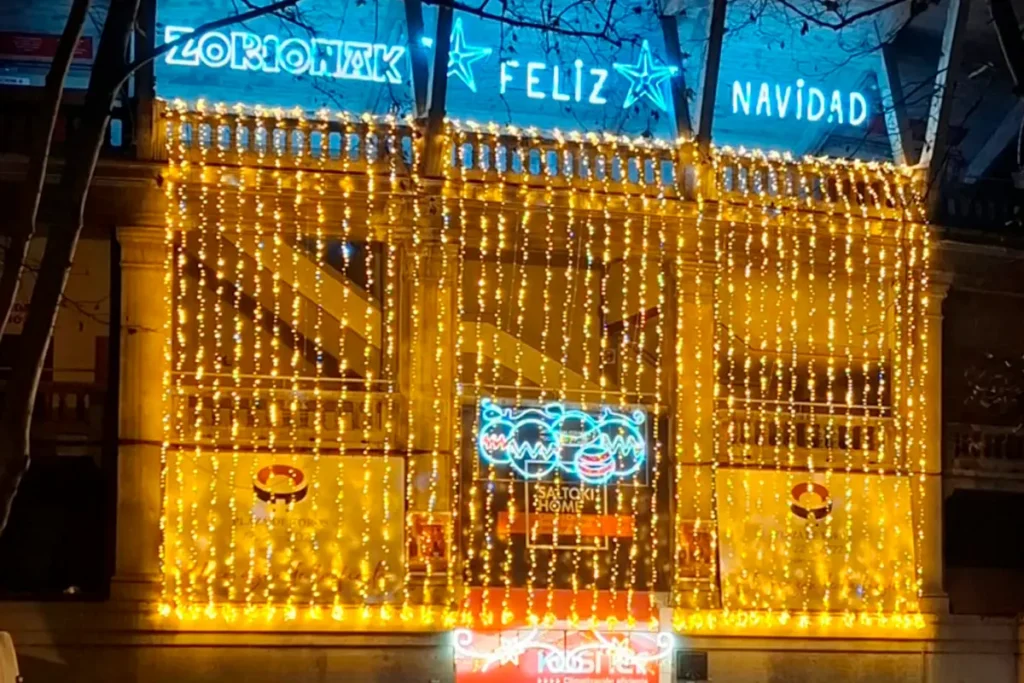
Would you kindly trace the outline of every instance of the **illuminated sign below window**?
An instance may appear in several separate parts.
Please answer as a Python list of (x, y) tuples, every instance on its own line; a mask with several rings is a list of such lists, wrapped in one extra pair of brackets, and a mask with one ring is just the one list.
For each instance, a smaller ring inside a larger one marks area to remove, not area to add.
[(457, 673), (455, 678), (460, 681), (554, 681), (601, 680), (645, 683), (658, 680), (660, 665), (670, 660), (676, 644), (671, 633), (602, 633), (594, 631), (570, 633), (534, 629), (530, 631), (483, 635), (459, 628), (453, 634)]
[[(400, 69), (401, 61), (407, 52), (405, 46), (321, 38), (305, 39), (293, 37), (285, 38), (270, 34), (264, 35), (238, 31), (227, 32), (211, 31), (168, 51), (164, 61), (169, 65), (187, 67), (227, 68), (239, 71), (251, 71), (272, 74), (280, 73), (329, 77), (336, 79), (398, 84), (403, 80)], [(167, 26), (164, 33), (164, 42), (170, 42), (193, 32), (193, 27)]]
[(597, 412), (584, 412), (555, 402), (539, 408), (504, 408), (490, 401), (484, 401), (481, 407), (480, 426), (477, 442), (479, 453), (484, 460), (497, 466), (509, 466), (525, 479), (543, 479), (557, 470), (591, 485), (599, 485), (614, 479), (629, 478), (638, 472), (646, 459), (646, 438), (642, 427), (646, 416), (640, 411), (624, 414), (606, 407)]
[(732, 83), (732, 113), (748, 116), (763, 116), (768, 118), (804, 120), (810, 122), (825, 121), (830, 124), (861, 126), (866, 121), (868, 111), (866, 98), (859, 92), (853, 91), (846, 93), (837, 89), (827, 93), (818, 87), (808, 86), (803, 79), (798, 79), (794, 84), (771, 84), (767, 82), (755, 83), (737, 80)]

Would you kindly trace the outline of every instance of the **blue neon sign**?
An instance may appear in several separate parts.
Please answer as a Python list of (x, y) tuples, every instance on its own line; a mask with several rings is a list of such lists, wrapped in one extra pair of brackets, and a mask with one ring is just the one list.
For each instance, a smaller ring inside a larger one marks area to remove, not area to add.
[[(417, 42), (410, 43), (403, 3), (354, 3), (348, 0), (301, 0), (301, 26), (282, 16), (270, 14), (199, 35), (194, 28), (237, 12), (235, 0), (159, 0), (156, 5), (158, 35), (163, 43), (183, 38), (182, 43), (162, 56), (154, 65), (157, 94), (164, 98), (259, 105), (313, 111), (325, 107), (349, 112), (405, 115), (414, 107), (412, 80), (411, 55), (415, 50), (430, 52)], [(425, 35), (436, 30), (436, 10), (426, 6), (423, 14)]]
[(628, 478), (638, 473), (646, 460), (647, 445), (643, 427), (646, 415), (638, 410), (626, 415), (604, 406), (597, 413), (568, 408), (561, 403), (551, 403), (544, 406), (519, 409), (502, 407), (488, 400), (483, 400), (481, 409), (477, 448), (482, 460), (498, 466), (507, 466), (526, 479), (543, 479), (558, 470), (587, 484), (600, 485), (615, 479)]
[[(608, 102), (604, 90), (610, 71), (605, 68), (589, 66), (579, 57), (568, 67), (533, 59), (524, 63), (517, 59), (500, 59), (498, 93), (503, 96), (519, 84), (525, 84), (526, 98), (538, 100), (550, 99), (557, 102), (571, 102), (603, 105)], [(665, 94), (669, 79), (678, 72), (678, 67), (666, 65), (654, 57), (648, 40), (643, 40), (636, 63), (612, 63), (612, 68), (629, 82), (629, 88), (620, 106), (627, 110), (642, 98), (662, 112), (668, 110)], [(492, 55), (492, 48), (470, 45), (467, 41), (461, 18), (456, 18), (453, 28), (448, 65), (448, 75), (456, 77), (473, 92), (477, 92), (478, 87), (472, 64)]]
[(630, 88), (623, 103), (623, 108), (630, 108), (638, 99), (645, 98), (662, 111), (667, 111), (667, 106), (663, 94), (663, 84), (677, 72), (676, 66), (667, 66), (658, 62), (653, 58), (648, 41), (644, 39), (637, 64), (631, 64), (613, 63), (615, 70), (630, 81)]
[[(608, 76), (608, 70), (600, 68), (588, 68), (584, 77), (584, 62), (580, 59), (575, 59), (573, 68), (566, 71), (571, 75), (566, 79), (561, 76), (562, 72), (557, 64), (551, 67), (545, 62), (532, 61), (527, 63), (525, 72), (526, 94), (528, 98), (542, 100), (550, 97), (553, 101), (566, 102), (586, 102), (590, 104), (603, 105), (608, 100), (601, 94)], [(500, 62), (500, 95), (506, 95), (510, 84), (514, 84), (519, 77), (517, 70), (522, 66), (518, 60), (511, 59)], [(569, 81), (570, 92), (562, 92), (564, 80)], [(589, 81), (584, 88), (585, 77)], [(550, 70), (551, 76), (545, 74)], [(585, 100), (584, 93), (588, 93)], [(549, 84), (549, 88), (543, 87)]]
[(478, 92), (472, 68), (473, 63), (485, 58), (491, 54), (492, 48), (485, 47), (469, 46), (466, 42), (461, 18), (456, 18), (450, 40), (448, 68), (447, 76), (457, 76), (473, 93)]
[[(676, 133), (672, 90), (681, 74), (679, 64), (668, 64), (662, 28), (656, 12), (635, 12), (623, 6), (554, 0), (554, 13), (563, 17), (564, 26), (589, 26), (612, 13), (610, 35), (614, 40), (560, 34), (534, 27), (512, 27), (465, 12), (456, 11), (451, 29), (446, 110), (455, 119), (503, 123), (546, 131), (559, 130), (599, 131), (675, 139)], [(536, 21), (545, 22), (540, 13)]]
[(823, 90), (814, 86), (808, 87), (803, 78), (796, 80), (795, 86), (762, 82), (756, 86), (750, 81), (734, 80), (732, 84), (732, 114), (738, 114), (771, 117), (782, 119), (792, 118), (798, 121), (818, 122), (827, 116), (827, 123), (843, 125), (861, 126), (867, 119), (868, 110), (866, 98), (860, 92), (854, 91), (847, 93), (834, 89), (827, 97)]
[[(406, 51), (405, 46), (321, 38), (306, 39), (295, 37), (282, 38), (273, 34), (262, 35), (241, 31), (222, 32), (214, 31), (203, 34), (199, 39), (189, 39), (179, 48), (172, 48), (166, 55), (164, 60), (168, 65), (188, 67), (227, 68), (238, 71), (253, 71), (271, 74), (284, 72), (293, 75), (325, 76), (336, 79), (398, 84), (404, 80), (400, 70)], [(168, 25), (164, 31), (164, 42), (170, 42), (194, 31), (193, 27)]]

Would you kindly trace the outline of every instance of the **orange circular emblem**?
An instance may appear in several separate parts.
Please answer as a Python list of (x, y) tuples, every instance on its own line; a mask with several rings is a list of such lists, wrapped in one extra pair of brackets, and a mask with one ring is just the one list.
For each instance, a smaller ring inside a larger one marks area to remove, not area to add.
[(829, 491), (824, 485), (813, 482), (809, 482), (796, 485), (791, 492), (792, 500), (790, 506), (792, 512), (799, 517), (806, 519), (820, 520), (828, 516), (832, 512), (833, 504)]
[(258, 471), (253, 484), (254, 491), (259, 499), (269, 502), (296, 502), (302, 500), (308, 492), (308, 484), (304, 473), (299, 469), (290, 465), (280, 464), (275, 464), (263, 468)]

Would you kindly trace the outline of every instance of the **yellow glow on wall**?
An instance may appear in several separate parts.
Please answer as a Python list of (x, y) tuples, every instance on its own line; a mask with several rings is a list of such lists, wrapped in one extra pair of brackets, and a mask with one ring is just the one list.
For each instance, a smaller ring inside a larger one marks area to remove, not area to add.
[[(668, 421), (653, 420), (652, 485), (668, 484), (674, 513), (620, 490), (618, 509), (602, 511), (659, 530), (641, 544), (609, 542), (625, 563), (600, 570), (598, 545), (584, 546), (578, 521), (555, 512), (552, 533), (577, 544), (553, 555), (571, 570), (569, 610), (559, 614), (550, 590), (556, 565), (531, 550), (525, 560), (529, 623), (596, 624), (599, 594), (610, 592), (627, 606), (606, 625), (659, 627), (659, 608), (670, 606), (676, 629), (865, 627), (921, 628), (923, 466), (926, 396), (928, 239), (912, 174), (893, 166), (716, 150), (702, 162), (691, 144), (560, 133), (544, 141), (537, 132), (448, 122), (439, 147), (445, 161), (440, 185), (423, 177), (424, 141), (408, 123), (319, 112), (313, 120), (275, 110), (180, 105), (167, 115), (167, 330), (162, 530), (163, 612), (185, 618), (310, 619), (339, 624), (435, 627), (511, 625), (513, 559), (498, 551), (497, 494), (503, 493), (510, 525), (529, 505), (482, 462), (471, 482), (462, 482), (461, 440), (472, 440), (478, 425), (461, 421), (462, 406), (500, 398), (519, 406), (554, 399), (590, 407), (639, 405)], [(407, 541), (425, 526), (438, 529), (442, 550), (413, 574), (407, 567)], [(454, 522), (461, 506), (473, 523), (460, 530)], [(483, 586), (483, 610), (475, 611), (473, 585)]]

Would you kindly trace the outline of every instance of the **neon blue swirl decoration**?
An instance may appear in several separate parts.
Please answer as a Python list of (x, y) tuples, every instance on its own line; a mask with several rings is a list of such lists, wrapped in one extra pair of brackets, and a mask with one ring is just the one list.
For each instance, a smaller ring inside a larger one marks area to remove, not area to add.
[(544, 406), (518, 409), (503, 407), (487, 399), (481, 402), (480, 428), (477, 439), (478, 452), (484, 460), (497, 466), (507, 466), (526, 479), (543, 479), (558, 470), (587, 484), (600, 485), (615, 479), (631, 477), (639, 471), (648, 456), (643, 428), (645, 414), (638, 410), (626, 415), (604, 406), (597, 414), (569, 408), (561, 403), (551, 403)]

